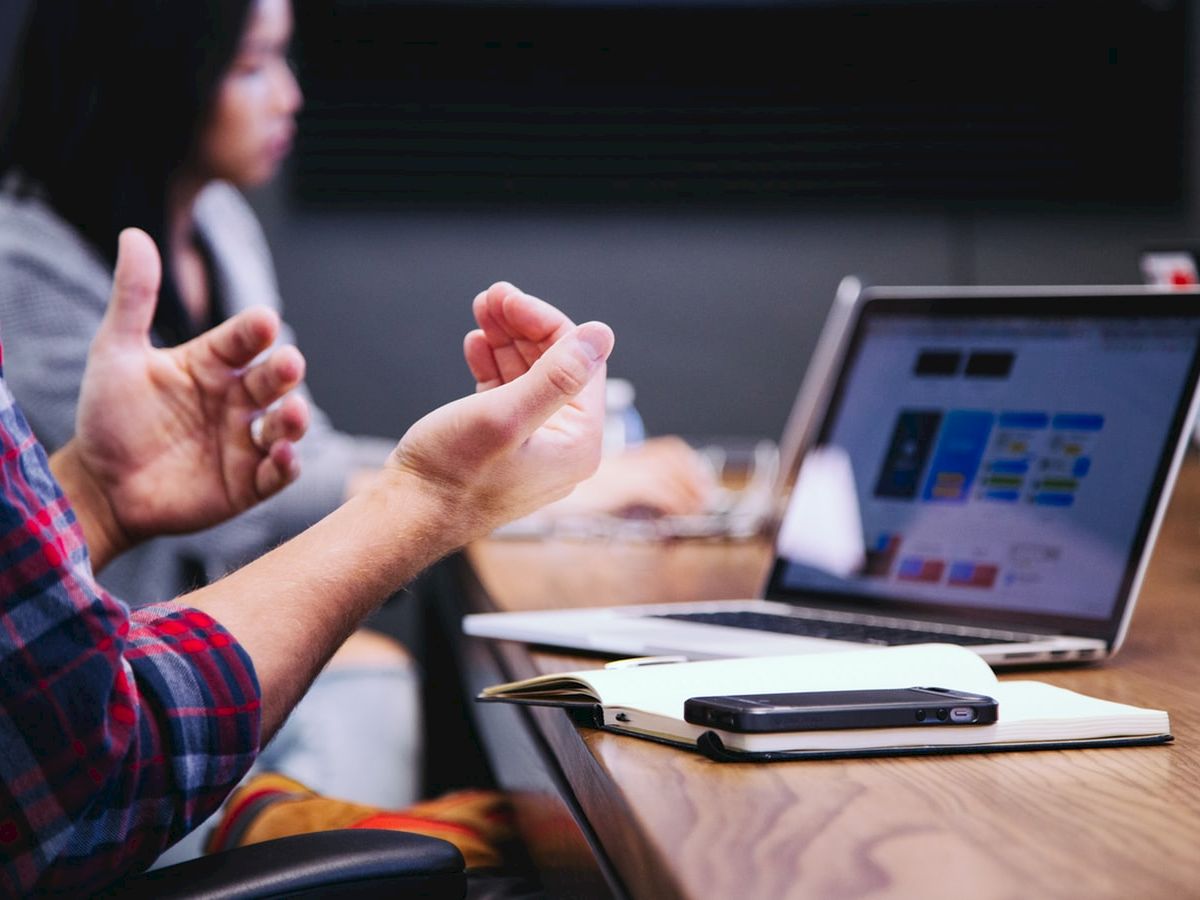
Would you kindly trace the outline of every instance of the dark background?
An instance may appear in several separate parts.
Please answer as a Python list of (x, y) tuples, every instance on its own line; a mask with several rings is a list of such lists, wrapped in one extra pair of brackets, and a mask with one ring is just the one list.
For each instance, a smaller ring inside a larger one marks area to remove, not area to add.
[(693, 205), (795, 208), (812, 200), (1011, 207), (1047, 204), (1170, 204), (1180, 197), (1185, 8), (1174, 3), (968, 0), (704, 3), (585, 3), (575, 0), (496, 4), (471, 1), (370, 3), (324, 0), (299, 4), (297, 55), (309, 99), (295, 165), (295, 196), (310, 206), (378, 208), (499, 202), (556, 206)]
[[(877, 284), (1125, 283), (1138, 281), (1137, 254), (1145, 247), (1200, 243), (1194, 163), (1197, 16), (1188, 0), (783, 0), (624, 2), (404, 2), (400, 0), (297, 0), (297, 68), (308, 100), (295, 153), (283, 177), (253, 197), (274, 248), (287, 314), (310, 361), (309, 384), (341, 428), (396, 436), (425, 411), (472, 388), (459, 353), (474, 293), (503, 277), (560, 305), (577, 319), (604, 318), (618, 331), (611, 372), (633, 379), (651, 433), (778, 436), (839, 277), (854, 272)], [(0, 3), (0, 62), (12, 8)]]

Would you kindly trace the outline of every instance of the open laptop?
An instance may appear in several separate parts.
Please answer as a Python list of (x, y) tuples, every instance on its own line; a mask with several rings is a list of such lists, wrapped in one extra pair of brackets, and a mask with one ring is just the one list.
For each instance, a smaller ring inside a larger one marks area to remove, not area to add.
[(1132, 288), (870, 288), (858, 296), (834, 347), (824, 346), (826, 373), (806, 380), (807, 409), (796, 411), (789, 429), (799, 439), (798, 470), (775, 540), (776, 559), (761, 599), (475, 615), (464, 620), (466, 633), (625, 655), (679, 655), (696, 658), (830, 651), (857, 645), (942, 641), (966, 645), (995, 665), (1099, 659), (1116, 652), (1124, 637), (1196, 409), (1200, 359), (1200, 294)]

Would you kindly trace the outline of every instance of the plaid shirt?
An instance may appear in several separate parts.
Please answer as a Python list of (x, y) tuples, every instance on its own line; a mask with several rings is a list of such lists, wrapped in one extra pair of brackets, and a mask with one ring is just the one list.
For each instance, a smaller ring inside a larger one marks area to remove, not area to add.
[(51, 474), (46, 455), (13, 400), (0, 370), (0, 704), (0, 896), (52, 891), (83, 893), (98, 889), (129, 872), (147, 867), (163, 849), (197, 825), (216, 808), (253, 761), (259, 742), (259, 689), (249, 656), (217, 622), (201, 612), (174, 604), (144, 607), (133, 614), (96, 584), (76, 515)]

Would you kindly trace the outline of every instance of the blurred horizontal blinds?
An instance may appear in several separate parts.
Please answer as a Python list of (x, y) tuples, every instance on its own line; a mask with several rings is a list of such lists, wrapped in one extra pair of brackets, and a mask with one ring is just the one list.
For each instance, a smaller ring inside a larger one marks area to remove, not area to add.
[(951, 0), (908, 2), (581, 3), (391, 2), (387, 0), (305, 0), (297, 5), (297, 62), (307, 99), (291, 177), (296, 198), (309, 205), (370, 207), (501, 202), (785, 204), (806, 198), (855, 199), (915, 205), (1079, 203), (1113, 207), (1156, 207), (1182, 204), (1189, 151), (1184, 145), (1189, 11), (1173, 0)]

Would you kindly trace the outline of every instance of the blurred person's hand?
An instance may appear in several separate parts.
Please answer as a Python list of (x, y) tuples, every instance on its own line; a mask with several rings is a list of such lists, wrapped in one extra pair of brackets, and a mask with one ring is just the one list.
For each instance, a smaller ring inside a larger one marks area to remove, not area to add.
[(605, 458), (594, 476), (580, 483), (570, 495), (545, 510), (545, 514), (558, 516), (597, 514), (624, 515), (692, 515), (704, 512), (711, 504), (718, 488), (712, 469), (696, 451), (679, 437), (668, 436), (651, 439), (642, 444)]
[(297, 477), (299, 468), (294, 445), (308, 427), (308, 408), (302, 397), (288, 394), (303, 379), (304, 359), (295, 347), (281, 347), (255, 362), (271, 345), (279, 332), (279, 318), (267, 308), (249, 309), (185, 344), (167, 349), (152, 347), (149, 336), (161, 278), (161, 264), (154, 244), (144, 232), (129, 228), (121, 234), (113, 290), (108, 309), (90, 349), (79, 400), (75, 437), (53, 457), (54, 472), (76, 505), (97, 569), (127, 546), (154, 535), (194, 530), (221, 522), (277, 492)]

